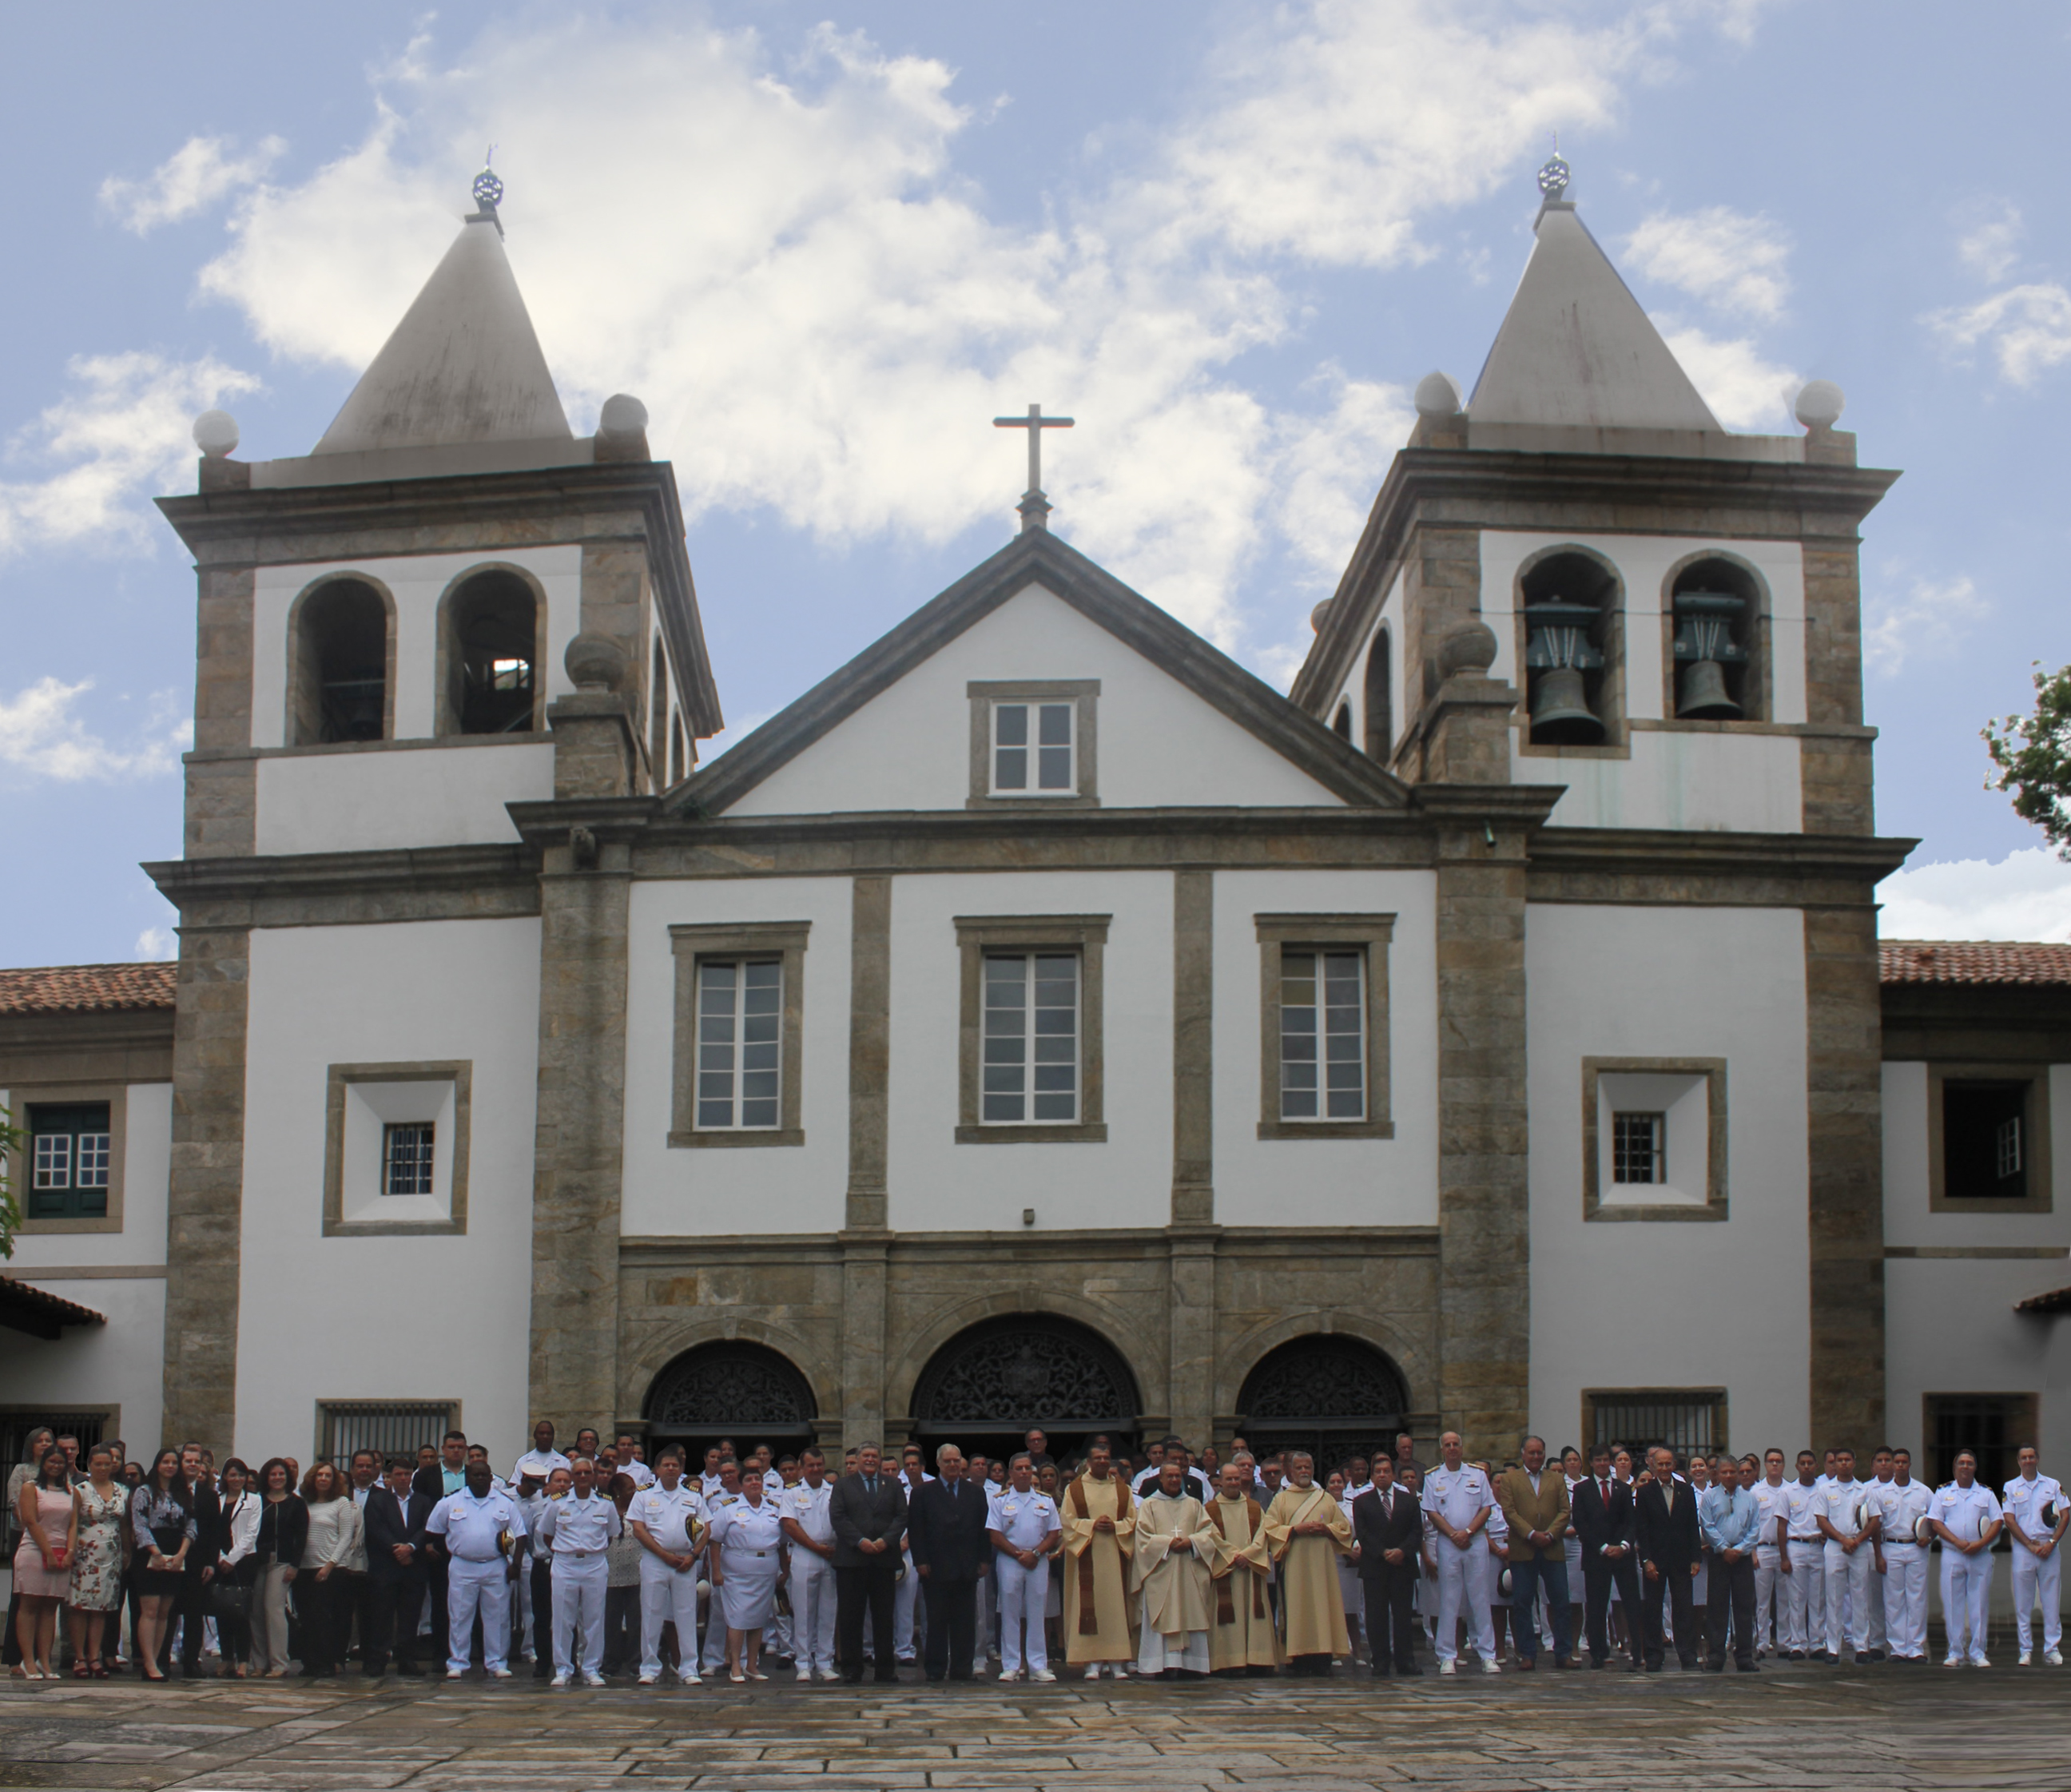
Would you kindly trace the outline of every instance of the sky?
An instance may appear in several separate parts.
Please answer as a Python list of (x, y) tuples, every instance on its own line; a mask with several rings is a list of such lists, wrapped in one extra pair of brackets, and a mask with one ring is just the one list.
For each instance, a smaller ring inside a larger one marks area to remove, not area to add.
[(703, 618), (730, 728), (707, 757), (831, 670), (1007, 539), (1025, 470), (1023, 441), (990, 422), (1034, 400), (1078, 420), (1044, 444), (1056, 531), (1273, 683), (1288, 684), (1412, 415), (1409, 392), (1433, 368), (1471, 388), (1530, 248), (1536, 171), (1558, 137), (1584, 216), (1729, 428), (1782, 433), (1804, 379), (1838, 381), (1863, 462), (1905, 471), (1864, 532), (1866, 711), (1878, 728), (1878, 829), (1922, 843), (1884, 893), (1888, 934), (2071, 939), (2071, 872), (1985, 784), (1982, 724), (2029, 703), (2032, 666), (2071, 661), (2060, 415), (2071, 387), (2071, 201), (2057, 169), (2071, 18), (2059, 6), (1696, 0), (1601, 5), (1426, 3), (900, 5), (724, 0), (702, 6), (299, 7), (195, 2), (173, 11), (9, 9), (0, 20), (0, 236), (11, 248), (0, 355), (0, 785), (18, 842), (0, 898), (0, 963), (79, 962), (170, 954), (172, 916), (137, 863), (177, 855), (195, 654), (192, 569), (150, 498), (194, 487), (191, 418), (215, 405), (236, 416), (245, 459), (306, 453), (453, 236), (487, 146), (506, 184), (506, 247), (576, 429), (613, 392), (636, 393), (680, 482)]

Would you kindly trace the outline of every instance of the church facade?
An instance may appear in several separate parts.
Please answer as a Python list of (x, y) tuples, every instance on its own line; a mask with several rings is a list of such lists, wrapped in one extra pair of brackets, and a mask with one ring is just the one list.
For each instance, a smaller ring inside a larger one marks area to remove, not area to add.
[[(1880, 960), (1873, 891), (1911, 845), (1877, 835), (1860, 693), (1859, 530), (1897, 475), (1860, 466), (1831, 388), (1807, 389), (1800, 437), (1722, 430), (1555, 183), (1518, 293), (1471, 399), (1434, 375), (1290, 697), (1273, 691), (1052, 532), (1036, 490), (1012, 542), (708, 765), (695, 746), (722, 727), (672, 476), (629, 399), (571, 433), (485, 200), (314, 453), (244, 462), (206, 432), (198, 491), (161, 502), (199, 569), (196, 744), (187, 765), (185, 855), (147, 868), (180, 913), (178, 966), (18, 974), (0, 994), (0, 1080), (34, 1135), (17, 1176), (30, 1212), (12, 1272), (45, 1299), (46, 1337), (0, 1361), (0, 1413), (95, 1412), (129, 1433), (302, 1455), (457, 1425), (513, 1453), (533, 1417), (701, 1441), (1148, 1433), (1335, 1445), (1454, 1428), (1499, 1458), (1521, 1433), (1859, 1446), (2064, 1404), (2052, 1322), (2013, 1307), (2065, 1276), (2047, 1142), (2071, 1048), (2054, 961)], [(1955, 1273), (1979, 1322), (1960, 1346), (1924, 1339)]]

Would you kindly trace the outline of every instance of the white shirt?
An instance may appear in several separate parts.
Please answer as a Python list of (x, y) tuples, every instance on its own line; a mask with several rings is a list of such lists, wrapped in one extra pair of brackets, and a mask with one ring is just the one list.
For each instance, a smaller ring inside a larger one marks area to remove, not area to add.
[(637, 1491), (654, 1484), (657, 1479), (654, 1470), (646, 1463), (637, 1458), (630, 1458), (618, 1465), (616, 1472), (625, 1474), (634, 1482)]
[(1756, 1501), (1759, 1520), (1757, 1548), (1777, 1548), (1778, 1519), (1787, 1516), (1789, 1482), (1771, 1485), (1765, 1476), (1749, 1490)]
[(720, 1474), (715, 1472), (699, 1475), (700, 1492), (708, 1503), (715, 1495), (723, 1491), (723, 1479)]
[[(637, 1491), (629, 1503), (624, 1519), (628, 1527), (635, 1523), (644, 1525), (654, 1542), (670, 1553), (686, 1553), (694, 1547), (692, 1532), (703, 1514), (702, 1495), (687, 1482), (680, 1479), (672, 1491), (658, 1482)], [(666, 1564), (643, 1548), (642, 1566), (644, 1573), (651, 1560), (656, 1573), (667, 1573)]]
[(623, 1529), (615, 1503), (594, 1491), (585, 1499), (572, 1492), (549, 1502), (539, 1521), (539, 1535), (551, 1542), (556, 1556), (600, 1554)]
[(544, 1483), (555, 1468), (571, 1468), (570, 1458), (556, 1449), (542, 1452), (535, 1450), (528, 1451), (519, 1458), (514, 1466), (511, 1479), (513, 1485), (528, 1477), (536, 1478)]
[(1854, 1509), (1868, 1491), (1863, 1482), (1852, 1478), (1846, 1481), (1833, 1478), (1819, 1493), (1812, 1508), (1816, 1515), (1823, 1516), (1844, 1540), (1858, 1536), (1867, 1528), (1868, 1514), (1859, 1522)]
[(1428, 1519), (1441, 1517), (1454, 1529), (1465, 1530), (1482, 1511), (1495, 1507), (1495, 1501), (1487, 1477), (1474, 1465), (1463, 1463), (1457, 1470), (1440, 1466), (1425, 1475), (1421, 1503)]
[(1872, 1482), (1867, 1493), (1881, 1520), (1881, 1547), (1886, 1551), (1918, 1548), (1914, 1532), (1917, 1520), (1928, 1514), (1933, 1501), (1933, 1491), (1917, 1480), (1909, 1480), (1902, 1486), (1895, 1480)]
[(729, 1555), (773, 1555), (784, 1540), (777, 1497), (766, 1494), (759, 1506), (751, 1505), (744, 1496), (712, 1516), (712, 1533), (714, 1542)]
[(784, 1491), (780, 1502), (781, 1515), (795, 1521), (807, 1537), (818, 1544), (831, 1544), (835, 1540), (830, 1514), (830, 1503), (834, 1482), (825, 1478), (817, 1489), (803, 1481)]
[(1823, 1540), (1823, 1533), (1819, 1532), (1815, 1518), (1823, 1490), (1816, 1482), (1811, 1487), (1795, 1479), (1786, 1483), (1782, 1491), (1788, 1537), (1794, 1541)]
[(228, 1513), (230, 1548), (224, 1552), (223, 1560), (234, 1564), (248, 1558), (253, 1551), (265, 1503), (261, 1496), (248, 1491), (240, 1495)]
[[(2055, 1517), (2061, 1515), (2065, 1495), (2061, 1484), (2055, 1478), (2039, 1473), (2032, 1482), (2020, 1475), (2006, 1482), (2002, 1504), (2003, 1515), (2013, 1520), (2028, 1537), (2041, 1542), (2055, 1529)], [(2040, 1515), (2044, 1504), (2053, 1505), (2057, 1510), (2048, 1523)]]
[(1999, 1500), (1984, 1484), (1975, 1482), (1966, 1490), (1952, 1482), (1938, 1491), (1930, 1507), (1930, 1516), (1946, 1527), (1960, 1540), (1973, 1543), (1980, 1538), (1986, 1527), (2003, 1516)]
[(989, 1528), (999, 1532), (1015, 1549), (1038, 1550), (1050, 1534), (1060, 1529), (1060, 1521), (1054, 1500), (1036, 1487), (1024, 1494), (1010, 1487), (999, 1495), (991, 1510)]
[(508, 1495), (494, 1488), (479, 1499), (467, 1488), (441, 1499), (426, 1524), (427, 1532), (446, 1538), (448, 1548), (456, 1559), (478, 1562), (497, 1560), (502, 1553), (497, 1539), (505, 1534), (520, 1540), (526, 1535), (525, 1519), (516, 1502)]

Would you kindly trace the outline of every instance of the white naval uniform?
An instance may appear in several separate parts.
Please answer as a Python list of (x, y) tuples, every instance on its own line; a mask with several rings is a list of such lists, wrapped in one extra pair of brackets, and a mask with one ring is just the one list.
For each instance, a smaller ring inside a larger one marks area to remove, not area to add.
[[(2042, 1610), (2044, 1650), (2059, 1650), (2061, 1640), (2061, 1560), (2057, 1550), (2041, 1558), (2016, 1538), (2012, 1540), (2012, 1587), (2019, 1652), (2024, 1656), (2032, 1652), (2032, 1615), (2039, 1597)], [(2018, 1475), (2005, 1484), (2001, 1509), (2027, 1536), (2040, 1543), (2050, 1536), (2065, 1499), (2062, 1486), (2055, 1478), (2039, 1473), (2032, 1482)], [(2050, 1523), (2043, 1521), (2042, 1509), (2047, 1504), (2057, 1509)]]
[(593, 1491), (587, 1499), (570, 1493), (548, 1502), (540, 1521), (540, 1536), (552, 1544), (552, 1652), (556, 1678), (569, 1677), (578, 1665), (571, 1655), (571, 1634), (579, 1628), (581, 1636), (580, 1671), (586, 1679), (600, 1679), (605, 1638), (605, 1610), (609, 1565), (605, 1552), (610, 1541), (622, 1532), (619, 1511), (611, 1499)]
[(1823, 1490), (1817, 1481), (1810, 1488), (1794, 1478), (1786, 1482), (1783, 1492), (1790, 1572), (1786, 1577), (1782, 1648), (1791, 1652), (1819, 1652), (1826, 1648), (1824, 1581), (1825, 1540), (1815, 1522), (1815, 1513)]
[[(1981, 1665), (1986, 1663), (1985, 1644), (1993, 1558), (1988, 1548), (1969, 1556), (1943, 1543), (1941, 1589), (1950, 1661), (1966, 1659)], [(1967, 1490), (1951, 1482), (1936, 1492), (1929, 1515), (1963, 1541), (1976, 1541), (1987, 1527), (2003, 1515), (1998, 1499), (1984, 1484), (1975, 1482)]]
[[(1867, 1646), (1867, 1622), (1875, 1567), (1872, 1548), (1865, 1541), (1852, 1552), (1829, 1537), (1823, 1545), (1823, 1571), (1826, 1622), (1823, 1646), (1835, 1662), (1840, 1661), (1844, 1638), (1849, 1651), (1859, 1656)], [(1834, 1478), (1821, 1491), (1814, 1510), (1845, 1538), (1853, 1538), (1867, 1530), (1873, 1508), (1868, 1500), (1868, 1488), (1858, 1480)], [(1864, 1509), (1860, 1523), (1855, 1513), (1858, 1505)]]
[[(716, 1672), (724, 1662), (727, 1624), (724, 1609), (724, 1585), (709, 1587), (706, 1618), (706, 1627), (700, 1659), (705, 1673)], [(707, 1523), (716, 1527), (719, 1515), (744, 1500), (738, 1492), (728, 1494), (722, 1488), (716, 1494), (705, 1496)], [(707, 1572), (716, 1552), (708, 1548), (707, 1556)]]
[[(639, 1559), (642, 1632), (641, 1678), (658, 1679), (661, 1671), (660, 1644), (665, 1625), (675, 1626), (680, 1675), (686, 1684), (697, 1682), (697, 1564), (679, 1571), (642, 1545)], [(703, 1526), (703, 1499), (691, 1483), (680, 1479), (673, 1491), (658, 1482), (634, 1493), (625, 1513), (625, 1525), (642, 1524), (655, 1543), (671, 1554), (687, 1553), (695, 1548)]]
[(1495, 1653), (1491, 1607), (1495, 1577), (1483, 1529), (1469, 1538), (1464, 1550), (1435, 1529), (1434, 1514), (1456, 1529), (1464, 1530), (1483, 1511), (1494, 1510), (1496, 1503), (1487, 1474), (1465, 1462), (1458, 1470), (1436, 1467), (1424, 1478), (1421, 1503), (1438, 1572), (1437, 1631), (1433, 1650), (1441, 1664), (1454, 1662), (1458, 1655), (1457, 1623), (1463, 1611), (1469, 1622), (1470, 1646), (1487, 1662), (1493, 1663)]
[[(527, 1547), (517, 1580), (519, 1618), (519, 1652), (521, 1659), (529, 1663), (535, 1660), (535, 1626), (531, 1560), (544, 1552), (544, 1546), (537, 1540), (537, 1527), (547, 1501), (543, 1489), (530, 1495), (512, 1493), (523, 1515), (527, 1528)], [(522, 1478), (513, 1474), (514, 1489)]]
[(777, 1498), (766, 1494), (757, 1505), (744, 1497), (715, 1515), (712, 1523), (712, 1546), (720, 1552), (724, 1581), (720, 1592), (726, 1628), (745, 1633), (768, 1630), (775, 1615), (775, 1598), (784, 1540)]
[(527, 1477), (537, 1478), (543, 1485), (556, 1468), (571, 1468), (570, 1459), (558, 1450), (545, 1451), (530, 1450), (521, 1456), (514, 1465), (509, 1479), (509, 1486), (514, 1490)]
[(1917, 1520), (1927, 1515), (1933, 1501), (1933, 1491), (1916, 1479), (1901, 1485), (1895, 1481), (1872, 1482), (1868, 1494), (1880, 1516), (1881, 1548), (1886, 1567), (1884, 1590), (1885, 1643), (1892, 1655), (1901, 1660), (1925, 1660), (1926, 1655), (1928, 1547), (1914, 1541)]
[(1757, 1655), (1782, 1646), (1787, 1596), (1782, 1589), (1784, 1578), (1778, 1571), (1782, 1550), (1777, 1542), (1779, 1519), (1786, 1515), (1786, 1482), (1770, 1486), (1765, 1475), (1749, 1490), (1755, 1499), (1758, 1515), (1757, 1540), (1754, 1553), (1756, 1593), (1754, 1648)]
[[(810, 1671), (826, 1676), (833, 1672), (837, 1585), (830, 1559), (790, 1542), (788, 1583), (794, 1659), (802, 1677)], [(795, 1522), (808, 1538), (826, 1545), (835, 1540), (829, 1513), (834, 1481), (824, 1477), (817, 1490), (803, 1480), (784, 1491), (780, 1502), (780, 1515)]]
[[(994, 1552), (991, 1563), (999, 1588), (1001, 1676), (1010, 1679), (1025, 1667), (1031, 1675), (1048, 1670), (1045, 1618), (1051, 1573), (1051, 1558), (1039, 1552), (1035, 1565), (1026, 1569), (1013, 1556)], [(1040, 1552), (1045, 1540), (1061, 1528), (1055, 1501), (1036, 1488), (1023, 1494), (1010, 1486), (991, 1504), (989, 1523), (1013, 1548)]]
[(428, 1533), (441, 1536), (449, 1555), (447, 1573), (449, 1673), (463, 1675), (469, 1667), (474, 1624), (478, 1611), (482, 1619), (485, 1667), (492, 1675), (506, 1671), (511, 1631), (509, 1562), (499, 1540), (505, 1536), (520, 1542), (526, 1535), (525, 1519), (515, 1499), (494, 1488), (481, 1499), (465, 1488), (441, 1500), (425, 1524)]
[[(895, 1588), (893, 1635), (894, 1655), (898, 1662), (909, 1663), (916, 1661), (915, 1622), (920, 1581), (907, 1536), (901, 1535), (902, 1568)], [(911, 1511), (919, 1486), (937, 1478), (923, 1470), (919, 1483), (914, 1482), (903, 1469), (897, 1476), (904, 1491), (908, 1510)], [(875, 1624), (866, 1626), (865, 1654), (874, 1653)]]

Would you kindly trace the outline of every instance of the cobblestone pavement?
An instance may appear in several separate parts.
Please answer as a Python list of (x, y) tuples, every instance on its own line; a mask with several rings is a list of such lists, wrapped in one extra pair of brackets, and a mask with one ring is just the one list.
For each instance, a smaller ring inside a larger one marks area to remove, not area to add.
[(0, 1683), (0, 1786), (83, 1789), (421, 1789), (437, 1792), (807, 1787), (829, 1792), (896, 1788), (1242, 1787), (1306, 1791), (1444, 1784), (1470, 1792), (1620, 1792), (1629, 1787), (2071, 1788), (2071, 1671), (1770, 1667), (1759, 1677), (1595, 1673), (1371, 1683), (1363, 1679), (951, 1687), (806, 1687), (778, 1680), (749, 1687), (546, 1691), (536, 1682), (336, 1682)]

